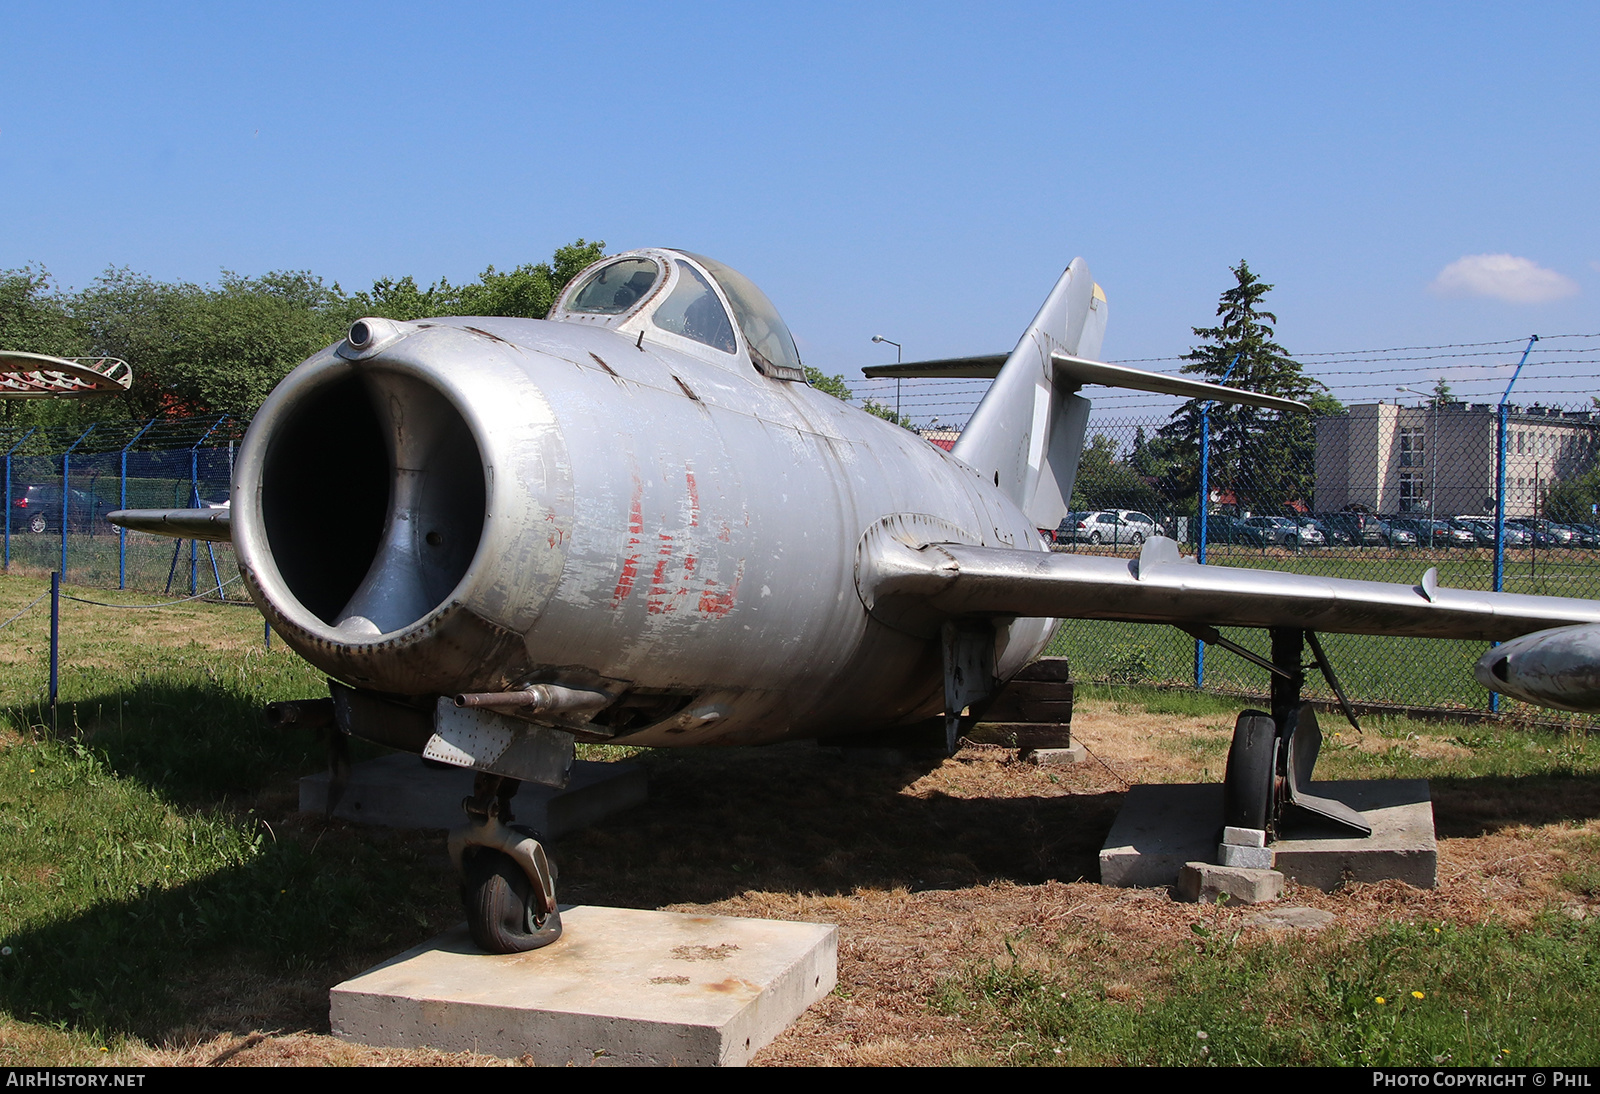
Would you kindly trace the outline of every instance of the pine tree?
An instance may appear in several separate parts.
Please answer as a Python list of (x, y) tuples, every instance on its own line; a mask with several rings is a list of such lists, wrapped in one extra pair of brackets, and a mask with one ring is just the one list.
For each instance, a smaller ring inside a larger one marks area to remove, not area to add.
[[(1312, 415), (1286, 413), (1214, 402), (1211, 407), (1210, 487), (1213, 492), (1232, 492), (1242, 510), (1268, 514), (1280, 513), (1294, 501), (1311, 505), (1314, 482), (1314, 432)], [(1314, 413), (1334, 413), (1343, 408), (1275, 341), (1276, 315), (1262, 308), (1263, 298), (1274, 287), (1261, 281), (1243, 260), (1231, 269), (1237, 282), (1221, 294), (1216, 314), (1220, 322), (1215, 326), (1191, 329), (1202, 344), (1189, 351), (1182, 371), (1233, 387), (1311, 403)], [(1179, 492), (1190, 498), (1197, 497), (1202, 400), (1191, 400), (1175, 412), (1170, 423), (1161, 430), (1162, 447), (1182, 471)]]

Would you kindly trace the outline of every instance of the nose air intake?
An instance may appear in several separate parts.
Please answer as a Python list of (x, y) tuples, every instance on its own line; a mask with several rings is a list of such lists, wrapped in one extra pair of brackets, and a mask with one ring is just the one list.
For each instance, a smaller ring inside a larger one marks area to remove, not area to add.
[(267, 545), (286, 588), (305, 609), (355, 642), (369, 641), (409, 627), (443, 603), (467, 573), (482, 536), (486, 505), (483, 460), (467, 422), (443, 394), (417, 377), (387, 370), (341, 378), (308, 392), (286, 415), (266, 454), (261, 474), (261, 512)]

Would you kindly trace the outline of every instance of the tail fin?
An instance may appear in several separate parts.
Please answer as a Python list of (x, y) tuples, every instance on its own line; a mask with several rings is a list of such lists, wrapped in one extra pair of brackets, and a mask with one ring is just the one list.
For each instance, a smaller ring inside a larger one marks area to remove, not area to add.
[(1058, 382), (1051, 355), (1093, 359), (1099, 356), (1109, 306), (1082, 258), (1075, 258), (1063, 274), (999, 372), (951, 453), (989, 478), (1026, 513), (1038, 528), (1054, 528), (1068, 512), (1091, 403), (1075, 393), (1077, 384)]

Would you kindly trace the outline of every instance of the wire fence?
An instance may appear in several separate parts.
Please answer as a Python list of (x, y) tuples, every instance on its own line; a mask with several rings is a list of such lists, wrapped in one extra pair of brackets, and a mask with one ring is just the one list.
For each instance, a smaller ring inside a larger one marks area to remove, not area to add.
[[(1595, 403), (1472, 402), (1439, 398), (1354, 404), (1343, 414), (1293, 421), (1246, 408), (1214, 407), (1205, 417), (1177, 412), (1096, 416), (1090, 423), (1068, 519), (1050, 532), (1059, 551), (1132, 556), (1152, 533), (1173, 536), (1208, 563), (1414, 584), (1432, 566), (1445, 587), (1600, 598), (1600, 412)], [(42, 576), (58, 570), (71, 585), (145, 590), (160, 596), (241, 598), (232, 546), (159, 537), (115, 528), (104, 517), (117, 508), (177, 508), (227, 504), (235, 449), (247, 423), (225, 417), (95, 426), (87, 430), (0, 429), (6, 503), (0, 541), (5, 571)], [(1266, 690), (1262, 670), (1167, 627), (1068, 621), (1052, 649), (1073, 659), (1078, 676), (1114, 682), (1184, 684), (1255, 695)], [(1360, 703), (1439, 709), (1496, 708), (1470, 672), (1483, 647), (1476, 643), (1329, 635), (1324, 643), (1350, 697)], [(1228, 636), (1248, 646), (1261, 640), (1241, 631)]]
[(119, 508), (172, 508), (222, 506), (228, 503), (234, 452), (246, 424), (223, 416), (95, 425), (86, 429), (18, 428), (0, 426), (5, 506), (0, 531), (0, 559), (6, 572), (40, 576), (56, 570), (68, 584), (196, 595), (211, 591), (222, 598), (237, 597), (237, 570), (230, 545), (180, 541), (114, 528), (105, 517)]
[[(1431, 567), (1442, 586), (1587, 598), (1600, 597), (1600, 415), (1591, 404), (1552, 406), (1428, 400), (1415, 405), (1371, 402), (1294, 427), (1272, 415), (1218, 407), (1199, 430), (1178, 418), (1102, 418), (1091, 421), (1070, 514), (1052, 534), (1058, 551), (1132, 556), (1151, 534), (1171, 535), (1207, 563), (1416, 585)], [(1486, 648), (1478, 643), (1328, 634), (1324, 644), (1348, 694), (1356, 703), (1430, 709), (1499, 709), (1500, 701), (1475, 683), (1471, 666)], [(1265, 673), (1244, 660), (1174, 630), (1146, 625), (1067, 622), (1053, 649), (1072, 658), (1078, 675), (1111, 682), (1183, 684), (1248, 694), (1265, 692)], [(1227, 637), (1265, 653), (1261, 637), (1242, 630)], [(1331, 699), (1333, 693), (1318, 680), (1307, 685), (1309, 695)]]

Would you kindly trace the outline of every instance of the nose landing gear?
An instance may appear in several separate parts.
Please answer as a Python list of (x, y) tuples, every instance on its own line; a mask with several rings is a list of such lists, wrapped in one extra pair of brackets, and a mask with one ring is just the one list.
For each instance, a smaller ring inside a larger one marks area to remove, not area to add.
[(534, 831), (526, 826), (513, 824), (508, 802), (520, 784), (517, 780), (481, 772), (474, 781), (474, 795), (463, 802), (469, 823), (449, 834), (449, 852), (462, 878), (462, 896), (469, 928), (475, 943), (487, 952), (505, 954), (525, 952), (551, 944), (560, 937), (562, 928), (555, 892), (555, 871)]

